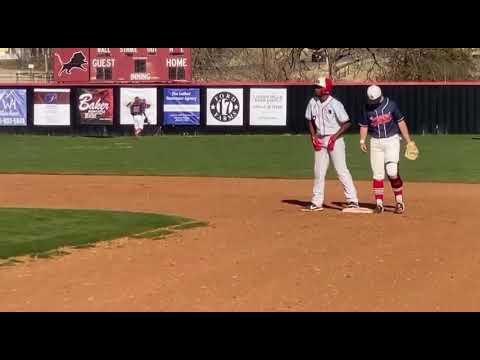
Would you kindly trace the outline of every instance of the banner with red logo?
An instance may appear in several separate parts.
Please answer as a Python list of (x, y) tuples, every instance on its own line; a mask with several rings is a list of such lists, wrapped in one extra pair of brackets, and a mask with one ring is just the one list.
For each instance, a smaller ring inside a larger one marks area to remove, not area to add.
[(88, 82), (90, 77), (89, 66), (90, 59), (89, 48), (55, 48), (53, 54), (53, 62), (54, 80), (57, 82)]
[(70, 126), (70, 89), (53, 89), (49, 88), (47, 89), (34, 89), (34, 125), (45, 126)]
[(114, 109), (113, 92), (113, 88), (98, 88), (94, 89), (90, 88), (89, 89), (83, 88), (85, 89), (79, 89), (78, 96), (78, 115), (80, 124), (87, 125), (113, 125), (113, 113)]

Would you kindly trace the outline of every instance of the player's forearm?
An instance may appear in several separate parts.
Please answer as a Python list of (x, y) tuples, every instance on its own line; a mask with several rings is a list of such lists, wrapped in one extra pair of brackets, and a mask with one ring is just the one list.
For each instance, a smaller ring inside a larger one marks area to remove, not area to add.
[(366, 127), (360, 127), (360, 142), (363, 143), (365, 142), (368, 134), (368, 128)]
[(350, 121), (343, 123), (340, 128), (335, 135), (335, 138), (338, 138), (344, 134), (351, 126), (352, 125)]
[(307, 120), (310, 133), (310, 134), (312, 138), (315, 137), (316, 133), (315, 128), (313, 122), (314, 121)]
[(402, 136), (403, 138), (407, 143), (411, 142), (411, 140), (408, 128), (405, 122), (406, 121), (401, 121), (398, 125)]

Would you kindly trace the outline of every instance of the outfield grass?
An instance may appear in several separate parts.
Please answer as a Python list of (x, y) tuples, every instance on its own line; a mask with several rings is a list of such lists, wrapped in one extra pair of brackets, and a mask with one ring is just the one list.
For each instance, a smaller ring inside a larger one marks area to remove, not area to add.
[[(103, 138), (34, 136), (26, 135), (1, 135), (0, 140), (0, 173), (43, 173), (149, 175), (248, 177), (312, 178), (313, 154), (307, 136), (271, 135), (213, 135), (193, 137), (172, 136), (154, 137), (145, 137), (137, 141), (129, 137)], [(480, 182), (480, 140), (471, 135), (428, 135), (414, 137), (421, 151), (420, 158), (414, 162), (403, 159), (401, 163), (402, 174), (410, 181)], [(370, 179), (371, 173), (368, 156), (359, 151), (357, 135), (347, 135), (346, 140), (349, 166), (355, 179)], [(331, 170), (328, 175), (331, 179), (335, 175)]]
[(191, 220), (183, 218), (156, 214), (134, 213), (91, 210), (65, 210), (43, 209), (17, 209), (1, 208), (0, 213), (0, 259), (32, 254), (41, 254), (60, 247), (69, 246), (79, 247), (96, 242), (115, 239), (121, 237), (140, 233), (155, 229), (184, 224), (192, 224)]

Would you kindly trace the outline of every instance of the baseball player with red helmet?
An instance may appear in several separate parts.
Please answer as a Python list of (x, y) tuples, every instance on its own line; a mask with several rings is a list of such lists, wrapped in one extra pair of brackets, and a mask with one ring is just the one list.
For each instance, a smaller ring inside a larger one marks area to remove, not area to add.
[(351, 121), (342, 103), (338, 100), (331, 96), (333, 85), (332, 80), (328, 78), (322, 77), (316, 81), (315, 86), (314, 95), (309, 102), (307, 107), (305, 116), (307, 120), (313, 147), (315, 152), (313, 197), (310, 205), (303, 210), (308, 211), (318, 211), (323, 210), (325, 179), (329, 165), (331, 159), (339, 179), (343, 185), (348, 208), (359, 208), (358, 201), (357, 192), (353, 182), (351, 174), (346, 165), (346, 148), (343, 135), (351, 126)]
[(418, 150), (415, 144), (411, 139), (404, 115), (400, 111), (396, 103), (387, 97), (383, 96), (381, 88), (377, 85), (373, 85), (368, 88), (367, 92), (368, 102), (365, 107), (363, 118), (359, 121), (360, 129), (360, 146), (362, 151), (366, 153), (368, 149), (365, 141), (368, 133), (370, 136), (370, 158), (373, 175), (373, 190), (376, 201), (376, 213), (383, 213), (384, 209), (384, 186), (385, 170), (389, 179), (396, 201), (395, 213), (400, 214), (404, 213), (405, 209), (405, 205), (403, 197), (403, 181), (399, 174), (400, 144), (400, 134), (407, 143), (407, 149), (405, 156), (411, 160), (415, 160), (418, 155)]

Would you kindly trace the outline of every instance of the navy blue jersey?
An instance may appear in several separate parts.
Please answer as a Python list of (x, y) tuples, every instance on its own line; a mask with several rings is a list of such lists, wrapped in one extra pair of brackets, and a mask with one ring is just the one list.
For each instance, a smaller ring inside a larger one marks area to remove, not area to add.
[(369, 135), (374, 138), (387, 138), (401, 133), (397, 124), (404, 120), (404, 117), (398, 108), (395, 102), (386, 97), (385, 96), (381, 103), (377, 105), (366, 105), (363, 116), (359, 123), (360, 127), (368, 127)]

